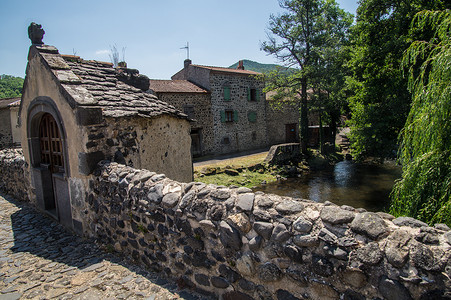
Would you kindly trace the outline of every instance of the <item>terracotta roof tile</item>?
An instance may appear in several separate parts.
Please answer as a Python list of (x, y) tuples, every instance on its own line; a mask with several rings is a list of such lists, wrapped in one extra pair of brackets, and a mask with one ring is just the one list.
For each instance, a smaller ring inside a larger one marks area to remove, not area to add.
[(186, 80), (150, 80), (150, 89), (157, 93), (207, 93), (209, 92), (196, 85)]

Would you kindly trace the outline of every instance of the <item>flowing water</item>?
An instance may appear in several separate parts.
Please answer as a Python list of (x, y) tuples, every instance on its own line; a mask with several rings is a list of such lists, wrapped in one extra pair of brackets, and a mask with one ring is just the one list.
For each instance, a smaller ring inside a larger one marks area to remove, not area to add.
[(316, 171), (312, 171), (308, 174), (304, 175), (300, 178), (286, 180), (268, 184), (257, 187), (254, 191), (258, 191), (297, 198), (309, 199), (318, 202), (330, 201), (338, 205), (348, 205), (358, 208), (364, 208), (370, 211), (386, 211), (389, 206), (389, 195), (396, 179), (400, 178), (401, 174), (401, 168), (392, 162), (387, 162), (383, 164), (359, 164), (348, 161), (342, 161), (333, 166), (324, 170)]

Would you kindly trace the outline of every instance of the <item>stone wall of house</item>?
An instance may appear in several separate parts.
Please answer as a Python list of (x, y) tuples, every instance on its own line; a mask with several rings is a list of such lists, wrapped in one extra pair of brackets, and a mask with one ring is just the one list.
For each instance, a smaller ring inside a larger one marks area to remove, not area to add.
[(13, 142), (13, 138), (11, 125), (10, 112), (9, 108), (5, 108), (7, 109), (0, 109), (0, 148), (11, 146)]
[[(105, 121), (99, 125), (87, 126), (87, 141), (86, 146), (88, 150), (93, 153), (99, 153), (99, 156), (126, 165), (137, 168), (147, 169), (166, 174), (169, 178), (184, 182), (188, 182), (192, 180), (192, 164), (190, 148), (191, 142), (189, 134), (190, 130), (190, 125), (188, 121), (174, 118), (165, 115), (154, 118), (105, 118)], [(173, 167), (178, 165), (178, 169)]]
[[(286, 102), (282, 103), (269, 100), (270, 101), (266, 101), (267, 109), (267, 123), (268, 141), (269, 145), (274, 145), (289, 142), (294, 142), (293, 140), (289, 141), (287, 139), (287, 125), (295, 125), (296, 142), (299, 142), (299, 108), (297, 102)], [(309, 130), (309, 146), (317, 146), (319, 138), (319, 128), (311, 128)], [(318, 112), (308, 112), (308, 122), (309, 126), (319, 126), (319, 116)], [(330, 132), (328, 129), (325, 129), (326, 134)], [(323, 126), (327, 126), (327, 124), (323, 124)]]
[(193, 116), (189, 116), (196, 121), (191, 122), (191, 129), (200, 129), (202, 145), (202, 155), (214, 153), (213, 148), (213, 120), (211, 110), (210, 94), (206, 93), (205, 94), (195, 93), (158, 93), (158, 98), (172, 105), (181, 111), (187, 113), (185, 109), (187, 107), (192, 107), (194, 112)]
[[(216, 73), (211, 73), (210, 80), (212, 109), (214, 132), (214, 142), (213, 147), (215, 153), (227, 153), (267, 147), (268, 143), (267, 137), (265, 96), (262, 91), (264, 87), (264, 83), (253, 76), (244, 76)], [(222, 120), (221, 113), (229, 110), (236, 114), (233, 121), (229, 122)], [(248, 101), (248, 88), (255, 88), (259, 96), (257, 101)], [(224, 95), (224, 86), (229, 86), (231, 99), (225, 102)], [(254, 114), (255, 118), (252, 122), (250, 114)]]
[(21, 143), (21, 136), (19, 124), (19, 106), (11, 106), (10, 109), (11, 128), (13, 143), (15, 145), (20, 145)]
[(28, 172), (28, 165), (25, 160), (23, 154), (22, 149), (4, 149), (0, 151), (0, 190), (4, 191), (11, 195), (17, 199), (27, 201), (29, 200), (28, 194), (30, 187)]
[(184, 68), (175, 74), (170, 78), (173, 80), (189, 80), (190, 82), (194, 82), (199, 86), (207, 90), (211, 90), (210, 82), (209, 80), (210, 70), (200, 67), (194, 66), (196, 65), (191, 65), (191, 60), (184, 60)]
[(295, 131), (296, 136), (299, 136), (299, 113), (297, 105), (291, 103), (281, 104), (277, 104), (273, 101), (266, 101), (267, 107), (267, 113), (268, 143), (271, 145), (286, 143), (287, 142), (286, 133), (286, 124), (295, 124), (296, 132)]
[(115, 163), (103, 162), (95, 172), (90, 183), (91, 189), (87, 198), (88, 205), (86, 234), (98, 237), (102, 242), (110, 245), (151, 269), (163, 272), (177, 280), (179, 286), (196, 288), (208, 294), (222, 295), (223, 299), (443, 299), (451, 294), (451, 232), (446, 225), (429, 226), (412, 218), (397, 218), (385, 213), (374, 213), (346, 206), (337, 206), (331, 203), (320, 204), (315, 202), (253, 192), (246, 188), (228, 188), (200, 183), (179, 183), (153, 172), (135, 169)]

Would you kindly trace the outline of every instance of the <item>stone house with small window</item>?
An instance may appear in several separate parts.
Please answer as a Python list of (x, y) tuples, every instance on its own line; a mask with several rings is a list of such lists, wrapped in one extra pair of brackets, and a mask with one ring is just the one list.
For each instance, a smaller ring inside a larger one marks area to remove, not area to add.
[[(150, 170), (145, 175), (149, 178), (158, 173), (180, 182), (191, 182), (192, 176), (190, 125), (187, 116), (169, 104), (146, 92), (149, 86), (149, 79), (133, 69), (116, 68), (110, 63), (85, 60), (77, 56), (60, 54), (57, 48), (42, 43), (43, 30), (36, 24), (32, 23), (28, 32), (38, 31), (40, 38), (31, 38), (33, 43), (29, 50), (27, 69), (19, 112), (23, 152), (28, 165), (31, 187), (30, 198), (37, 208), (58, 220), (62, 224), (80, 233), (86, 232), (91, 224), (87, 223), (84, 212), (88, 204), (92, 206), (96, 199), (89, 199), (86, 194), (92, 173), (100, 161), (106, 159), (135, 168)], [(131, 182), (145, 178), (115, 178), (126, 186)]]
[(187, 115), (191, 122), (191, 151), (194, 157), (204, 155), (213, 152), (213, 140), (214, 135), (213, 130), (213, 118), (211, 109), (210, 92), (187, 80), (150, 80), (149, 91), (163, 101), (169, 103)]
[[(236, 152), (267, 147), (268, 143), (266, 127), (266, 111), (265, 96), (263, 92), (264, 84), (263, 80), (259, 77), (260, 73), (244, 69), (242, 63), (235, 69), (197, 65), (192, 64), (191, 60), (185, 60), (184, 68), (171, 77), (173, 81), (184, 80), (192, 83), (209, 92), (209, 104), (211, 119), (202, 120), (204, 128), (210, 127), (212, 131), (211, 136), (207, 138), (207, 131), (203, 133), (204, 143), (204, 154), (212, 153), (217, 154)], [(199, 109), (202, 105), (194, 104), (194, 110)], [(171, 100), (169, 103), (175, 105)]]

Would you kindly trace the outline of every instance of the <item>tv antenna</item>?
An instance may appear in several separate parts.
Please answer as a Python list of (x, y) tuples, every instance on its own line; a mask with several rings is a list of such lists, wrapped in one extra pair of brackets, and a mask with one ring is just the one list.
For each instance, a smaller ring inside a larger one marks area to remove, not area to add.
[(189, 59), (189, 43), (188, 42), (185, 44), (187, 45), (179, 49), (186, 49), (187, 51), (187, 59)]

